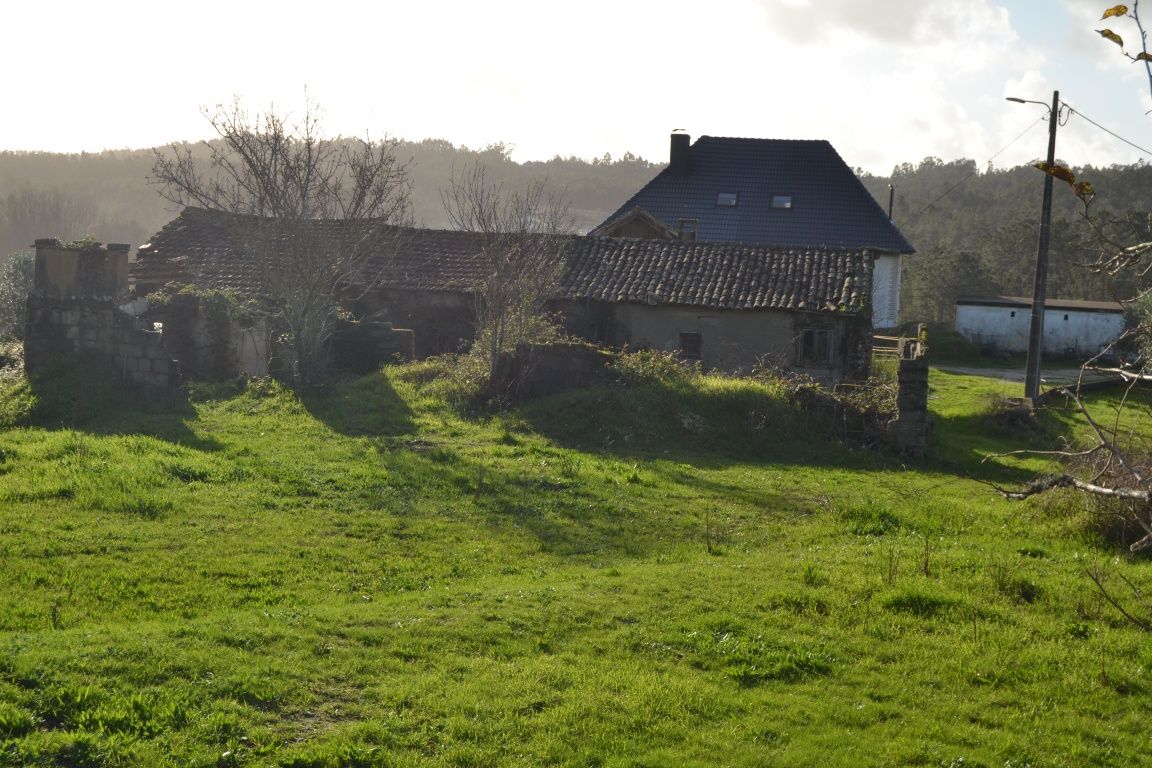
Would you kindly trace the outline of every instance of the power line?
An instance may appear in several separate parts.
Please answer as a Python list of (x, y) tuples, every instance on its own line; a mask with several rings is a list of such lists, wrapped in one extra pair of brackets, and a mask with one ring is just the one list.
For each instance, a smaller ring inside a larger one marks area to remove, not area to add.
[(1138, 145), (1098, 123), (1069, 105), (1064, 104), (1068, 109), (1070, 113), (1079, 116), (1094, 126), (1143, 153), (1152, 157), (1152, 151)]
[[(979, 166), (907, 220), (903, 225), (908, 225), (913, 223), (929, 210), (979, 173)], [(1042, 116), (1026, 128), (1018, 135), (988, 159), (985, 164), (989, 164), (1018, 141), (1039, 124), (1047, 120), (1048, 116)]]

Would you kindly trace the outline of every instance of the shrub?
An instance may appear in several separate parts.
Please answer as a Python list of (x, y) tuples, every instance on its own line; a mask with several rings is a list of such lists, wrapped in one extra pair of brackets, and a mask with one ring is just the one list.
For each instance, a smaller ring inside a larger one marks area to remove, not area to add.
[(614, 368), (621, 382), (628, 386), (640, 386), (651, 385), (674, 386), (685, 384), (701, 376), (700, 362), (696, 361), (687, 361), (681, 358), (675, 353), (649, 349), (630, 352), (625, 348), (615, 361)]
[(27, 250), (11, 253), (0, 267), (0, 341), (23, 339), (24, 334), (25, 310), (27, 299), (32, 289), (35, 259), (32, 251)]

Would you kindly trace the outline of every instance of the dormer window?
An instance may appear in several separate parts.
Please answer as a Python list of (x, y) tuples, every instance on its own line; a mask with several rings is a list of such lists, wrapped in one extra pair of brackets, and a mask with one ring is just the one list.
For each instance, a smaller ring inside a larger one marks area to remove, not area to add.
[(771, 207), (774, 209), (791, 209), (793, 204), (793, 199), (791, 195), (773, 195), (771, 202)]
[(715, 205), (718, 207), (736, 207), (738, 203), (738, 193), (734, 192), (718, 192)]

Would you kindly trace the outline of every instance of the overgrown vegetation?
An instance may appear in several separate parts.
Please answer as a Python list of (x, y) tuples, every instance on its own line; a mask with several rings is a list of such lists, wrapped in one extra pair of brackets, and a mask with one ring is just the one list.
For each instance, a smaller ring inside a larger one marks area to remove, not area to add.
[(214, 380), (236, 375), (236, 364), (233, 351), (234, 335), (255, 326), (258, 316), (257, 310), (241, 301), (231, 292), (197, 287), (185, 284), (170, 284), (148, 296), (149, 317), (162, 318), (165, 344), (174, 359), (180, 360), (185, 374), (195, 378)]
[[(498, 414), (460, 415), (443, 360), (399, 366), (302, 397), (271, 382), (200, 386), (177, 408), (99, 410), (82, 424), (30, 412), (0, 436), (0, 762), (17, 765), (894, 765), (1117, 765), (1143, 761), (1150, 669), (1146, 635), (1117, 616), (1087, 581), (1086, 567), (1146, 584), (1149, 562), (1123, 556), (1088, 530), (1089, 512), (1005, 503), (978, 481), (1008, 481), (1045, 468), (1043, 457), (980, 460), (1030, 443), (977, 428), (999, 382), (934, 373), (938, 424), (930, 457), (918, 468), (820, 436), (778, 383), (697, 375), (653, 356), (629, 382), (561, 395)], [(1070, 429), (1071, 422), (1052, 412), (1049, 429)]]
[(22, 340), (24, 336), (24, 327), (27, 301), (32, 289), (35, 260), (33, 251), (25, 250), (10, 254), (7, 260), (0, 264), (0, 341)]

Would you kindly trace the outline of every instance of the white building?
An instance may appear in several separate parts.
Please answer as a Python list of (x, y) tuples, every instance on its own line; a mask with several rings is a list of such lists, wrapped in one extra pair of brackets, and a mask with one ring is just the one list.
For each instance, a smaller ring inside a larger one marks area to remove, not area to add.
[[(1086, 301), (1050, 299), (1045, 302), (1043, 345), (1043, 354), (1088, 357), (1093, 355), (1124, 332), (1126, 323), (1123, 306), (1117, 302)], [(958, 299), (956, 304), (955, 330), (975, 345), (1013, 353), (1024, 353), (1028, 349), (1032, 300), (1025, 297), (996, 296)]]

